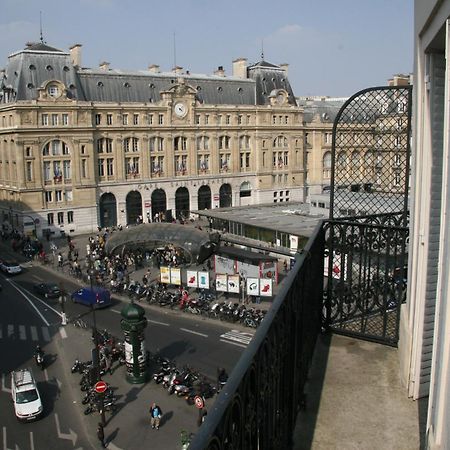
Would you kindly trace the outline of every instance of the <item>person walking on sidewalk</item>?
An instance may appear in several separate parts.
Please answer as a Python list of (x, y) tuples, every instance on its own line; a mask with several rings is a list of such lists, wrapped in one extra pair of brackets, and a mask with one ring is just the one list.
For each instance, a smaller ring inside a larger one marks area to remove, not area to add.
[(160, 420), (162, 416), (162, 412), (161, 408), (155, 403), (152, 403), (150, 410), (149, 410), (151, 418), (151, 423), (152, 429), (159, 429), (160, 421)]
[(103, 448), (106, 448), (105, 437), (104, 432), (104, 428), (102, 424), (103, 423), (98, 423), (97, 432), (97, 436)]

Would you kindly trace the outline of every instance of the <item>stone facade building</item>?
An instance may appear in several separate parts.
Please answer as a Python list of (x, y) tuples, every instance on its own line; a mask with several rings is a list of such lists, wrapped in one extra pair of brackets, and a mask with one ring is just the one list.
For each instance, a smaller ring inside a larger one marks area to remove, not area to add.
[(297, 99), (289, 82), (286, 65), (275, 65), (263, 60), (251, 65), (243, 57), (233, 61), (233, 74), (227, 77), (221, 65), (212, 75), (194, 74), (177, 67), (163, 73), (158, 65), (151, 65), (145, 70), (131, 72), (114, 69), (105, 61), (96, 69), (82, 67), (80, 44), (74, 45), (67, 53), (41, 42), (27, 44), (26, 48), (10, 55), (6, 68), (0, 76), (0, 221), (36, 235), (91, 232), (99, 227), (132, 224), (142, 221), (188, 217), (191, 211), (222, 207), (290, 201), (308, 201), (310, 193), (320, 193), (331, 181), (331, 141), (333, 121), (344, 100), (323, 98)]

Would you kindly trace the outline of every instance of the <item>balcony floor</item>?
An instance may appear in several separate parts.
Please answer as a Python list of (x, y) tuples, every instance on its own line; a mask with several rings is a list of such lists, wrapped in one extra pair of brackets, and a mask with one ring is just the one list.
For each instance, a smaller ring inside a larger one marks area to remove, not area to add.
[(426, 419), (426, 400), (416, 401), (409, 399), (405, 388), (400, 385), (398, 351), (394, 348), (337, 335), (319, 336), (308, 383), (306, 387), (306, 410), (300, 413), (294, 435), (294, 450), (311, 449), (315, 450), (346, 449), (371, 450), (388, 449), (409, 450), (421, 448), (421, 435)]

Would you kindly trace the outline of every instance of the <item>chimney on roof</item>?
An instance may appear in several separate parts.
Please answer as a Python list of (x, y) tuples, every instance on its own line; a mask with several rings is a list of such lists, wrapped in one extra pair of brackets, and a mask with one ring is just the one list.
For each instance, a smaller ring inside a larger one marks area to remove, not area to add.
[(80, 44), (75, 44), (69, 49), (70, 51), (70, 56), (72, 64), (79, 67), (81, 66), (81, 58), (82, 54), (81, 53), (81, 49), (82, 45)]
[(399, 74), (397, 74), (393, 76), (393, 78), (388, 80), (388, 85), (391, 86), (406, 86), (410, 84), (410, 79), (409, 75)]
[(183, 68), (179, 66), (175, 66), (172, 70), (173, 72), (177, 74), (181, 74), (182, 72), (182, 70)]
[(160, 71), (160, 66), (155, 64), (152, 64), (148, 66), (148, 70), (153, 73), (159, 73)]
[(286, 74), (287, 76), (288, 74), (288, 70), (289, 64), (285, 63), (281, 64), (280, 63), (280, 67)]
[(247, 58), (238, 58), (232, 62), (233, 66), (233, 70), (232, 71), (234, 77), (245, 79), (247, 78)]
[(214, 75), (218, 76), (225, 77), (225, 72), (223, 66), (218, 66), (217, 70), (214, 73)]
[(102, 70), (106, 70), (105, 71), (109, 70), (110, 63), (105, 61), (104, 61), (99, 64), (99, 68)]

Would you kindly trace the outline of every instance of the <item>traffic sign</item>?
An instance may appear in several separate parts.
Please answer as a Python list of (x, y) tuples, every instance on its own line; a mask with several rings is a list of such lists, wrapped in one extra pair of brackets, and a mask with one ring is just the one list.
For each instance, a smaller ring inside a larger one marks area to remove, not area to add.
[(102, 381), (98, 381), (94, 386), (94, 388), (95, 392), (99, 393), (103, 393), (107, 390), (108, 386), (106, 382)]
[(202, 409), (204, 406), (204, 401), (202, 397), (200, 396), (195, 396), (194, 400), (196, 408)]

